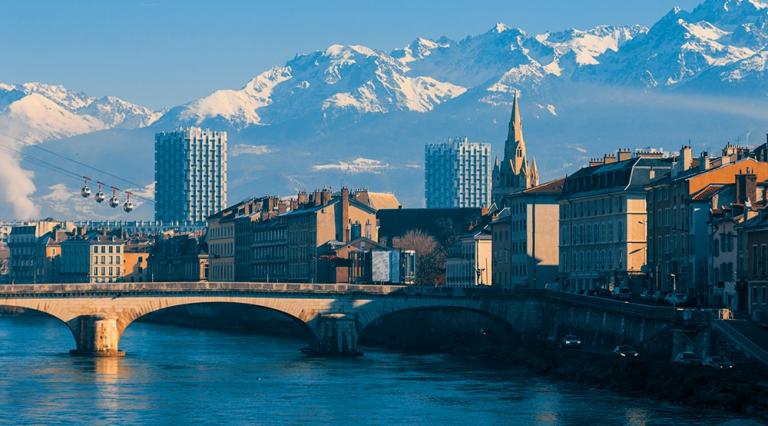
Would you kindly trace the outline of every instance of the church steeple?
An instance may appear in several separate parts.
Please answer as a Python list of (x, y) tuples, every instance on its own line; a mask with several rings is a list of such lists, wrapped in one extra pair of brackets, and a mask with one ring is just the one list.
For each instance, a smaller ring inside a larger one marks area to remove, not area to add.
[(511, 166), (514, 172), (518, 173), (526, 166), (525, 162), (526, 156), (526, 148), (523, 136), (522, 124), (518, 100), (519, 92), (515, 92), (510, 120), (508, 130), (508, 135), (505, 144), (505, 161), (511, 161)]
[(527, 159), (526, 147), (523, 135), (521, 113), (519, 106), (519, 92), (515, 92), (513, 102), (507, 137), (505, 144), (503, 161), (497, 162), (493, 172), (493, 195), (494, 201), (498, 207), (502, 207), (504, 195), (522, 191), (539, 184), (539, 172), (535, 159), (530, 165)]

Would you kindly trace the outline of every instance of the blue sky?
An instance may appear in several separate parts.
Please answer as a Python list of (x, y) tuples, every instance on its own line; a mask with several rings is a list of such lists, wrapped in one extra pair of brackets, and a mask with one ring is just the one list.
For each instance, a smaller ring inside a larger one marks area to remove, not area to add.
[(486, 31), (498, 22), (520, 27), (529, 32), (591, 27), (600, 24), (652, 24), (676, 5), (686, 9), (693, 8), (699, 0), (524, 0), (420, 1), (416, 0), (358, 1), (327, 0), (321, 1), (212, 1), (190, 0), (81, 1), (77, 2), (25, 0), (3, 3), (0, 30), (2, 49), (0, 64), (0, 81), (10, 83), (33, 81), (62, 84), (95, 96), (113, 95), (157, 109), (186, 102), (221, 88), (238, 88), (256, 74), (275, 65), (281, 65), (296, 54), (321, 49), (332, 43), (363, 44), (373, 48), (387, 50), (405, 45), (419, 36), (435, 38), (444, 35), (456, 39)]

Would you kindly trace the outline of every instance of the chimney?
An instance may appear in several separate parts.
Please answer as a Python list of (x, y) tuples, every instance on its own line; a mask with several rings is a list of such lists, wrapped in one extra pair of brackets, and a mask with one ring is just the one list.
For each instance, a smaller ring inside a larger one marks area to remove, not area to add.
[(745, 173), (741, 173), (741, 170), (735, 177), (735, 202), (741, 204), (745, 204), (748, 199), (753, 206), (756, 201), (757, 189), (757, 175), (750, 169), (748, 167)]
[(631, 150), (627, 148), (620, 148), (617, 154), (617, 157), (618, 161), (623, 161), (631, 159)]
[(603, 162), (601, 159), (595, 158), (591, 158), (589, 162), (589, 167), (591, 167), (598, 166), (603, 164)]
[(688, 145), (686, 145), (681, 148), (680, 152), (680, 156), (678, 160), (678, 164), (681, 172), (689, 170), (692, 164), (692, 148)]
[(616, 160), (616, 156), (613, 154), (605, 154), (603, 158), (603, 164), (609, 164), (614, 163), (618, 160)]
[(321, 192), (321, 204), (324, 205), (328, 204), (331, 200), (332, 196), (330, 189), (326, 188), (324, 188)]
[(312, 201), (315, 206), (318, 206), (322, 204), (321, 201), (321, 193), (320, 191), (316, 189), (313, 193), (312, 197)]
[(704, 171), (709, 170), (711, 167), (710, 156), (709, 158), (708, 152), (705, 151), (701, 153), (699, 165), (700, 169)]
[(353, 197), (356, 200), (366, 205), (370, 205), (370, 201), (368, 191), (367, 189), (361, 189), (354, 192)]
[(349, 189), (346, 187), (342, 187), (341, 194), (341, 225), (342, 237), (339, 241), (345, 242), (350, 241), (351, 231), (349, 223)]
[(309, 199), (308, 194), (304, 191), (300, 191), (297, 196), (297, 203), (300, 205), (304, 205), (308, 203)]

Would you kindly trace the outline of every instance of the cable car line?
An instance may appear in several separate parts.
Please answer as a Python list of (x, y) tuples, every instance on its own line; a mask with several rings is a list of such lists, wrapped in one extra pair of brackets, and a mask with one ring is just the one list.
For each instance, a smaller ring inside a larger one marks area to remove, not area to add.
[[(50, 170), (61, 174), (84, 182), (80, 195), (84, 198), (89, 198), (92, 193), (88, 184), (91, 178), (32, 155), (14, 147), (0, 145), (0, 149), (13, 153), (35, 164), (41, 165)], [(112, 195), (109, 200), (110, 207), (115, 208), (121, 203), (117, 194), (119, 190), (126, 193), (126, 200), (123, 206), (123, 210), (127, 213), (131, 212), (135, 207), (131, 200), (131, 196), (150, 203), (154, 203), (153, 199), (141, 196), (127, 190), (123, 191), (118, 187), (101, 181), (97, 181), (99, 191), (95, 194), (94, 198), (97, 203), (102, 203), (106, 198), (102, 189), (105, 185), (112, 189)], [(108, 175), (137, 187), (141, 188), (142, 186), (116, 175), (67, 157), (37, 146), (28, 144), (19, 139), (5, 135), (0, 135), (23, 143), (27, 146), (35, 147), (51, 154), (99, 172)]]

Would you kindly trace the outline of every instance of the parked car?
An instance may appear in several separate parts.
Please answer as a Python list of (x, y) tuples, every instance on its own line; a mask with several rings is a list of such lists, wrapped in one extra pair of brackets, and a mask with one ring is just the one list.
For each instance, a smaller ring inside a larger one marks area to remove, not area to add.
[(654, 299), (655, 294), (655, 290), (644, 290), (640, 295), (641, 300), (649, 301), (653, 301)]
[(623, 358), (635, 358), (639, 356), (639, 354), (633, 346), (627, 345), (619, 345), (614, 348), (613, 353)]
[(734, 365), (730, 360), (723, 356), (709, 356), (704, 360), (703, 365), (713, 368), (720, 369), (732, 369)]
[(578, 336), (571, 334), (564, 336), (561, 340), (561, 345), (560, 343), (561, 348), (568, 349), (580, 349), (582, 344), (581, 340)]
[(631, 292), (629, 288), (623, 287), (614, 287), (614, 288), (612, 292), (612, 296), (620, 300), (630, 300), (631, 298)]
[(698, 355), (693, 352), (689, 351), (685, 351), (677, 354), (675, 358), (674, 362), (683, 364), (700, 366), (704, 364), (702, 360)]
[(660, 303), (664, 301), (668, 295), (668, 293), (664, 291), (660, 290), (657, 290), (653, 295), (653, 301), (657, 303)]

